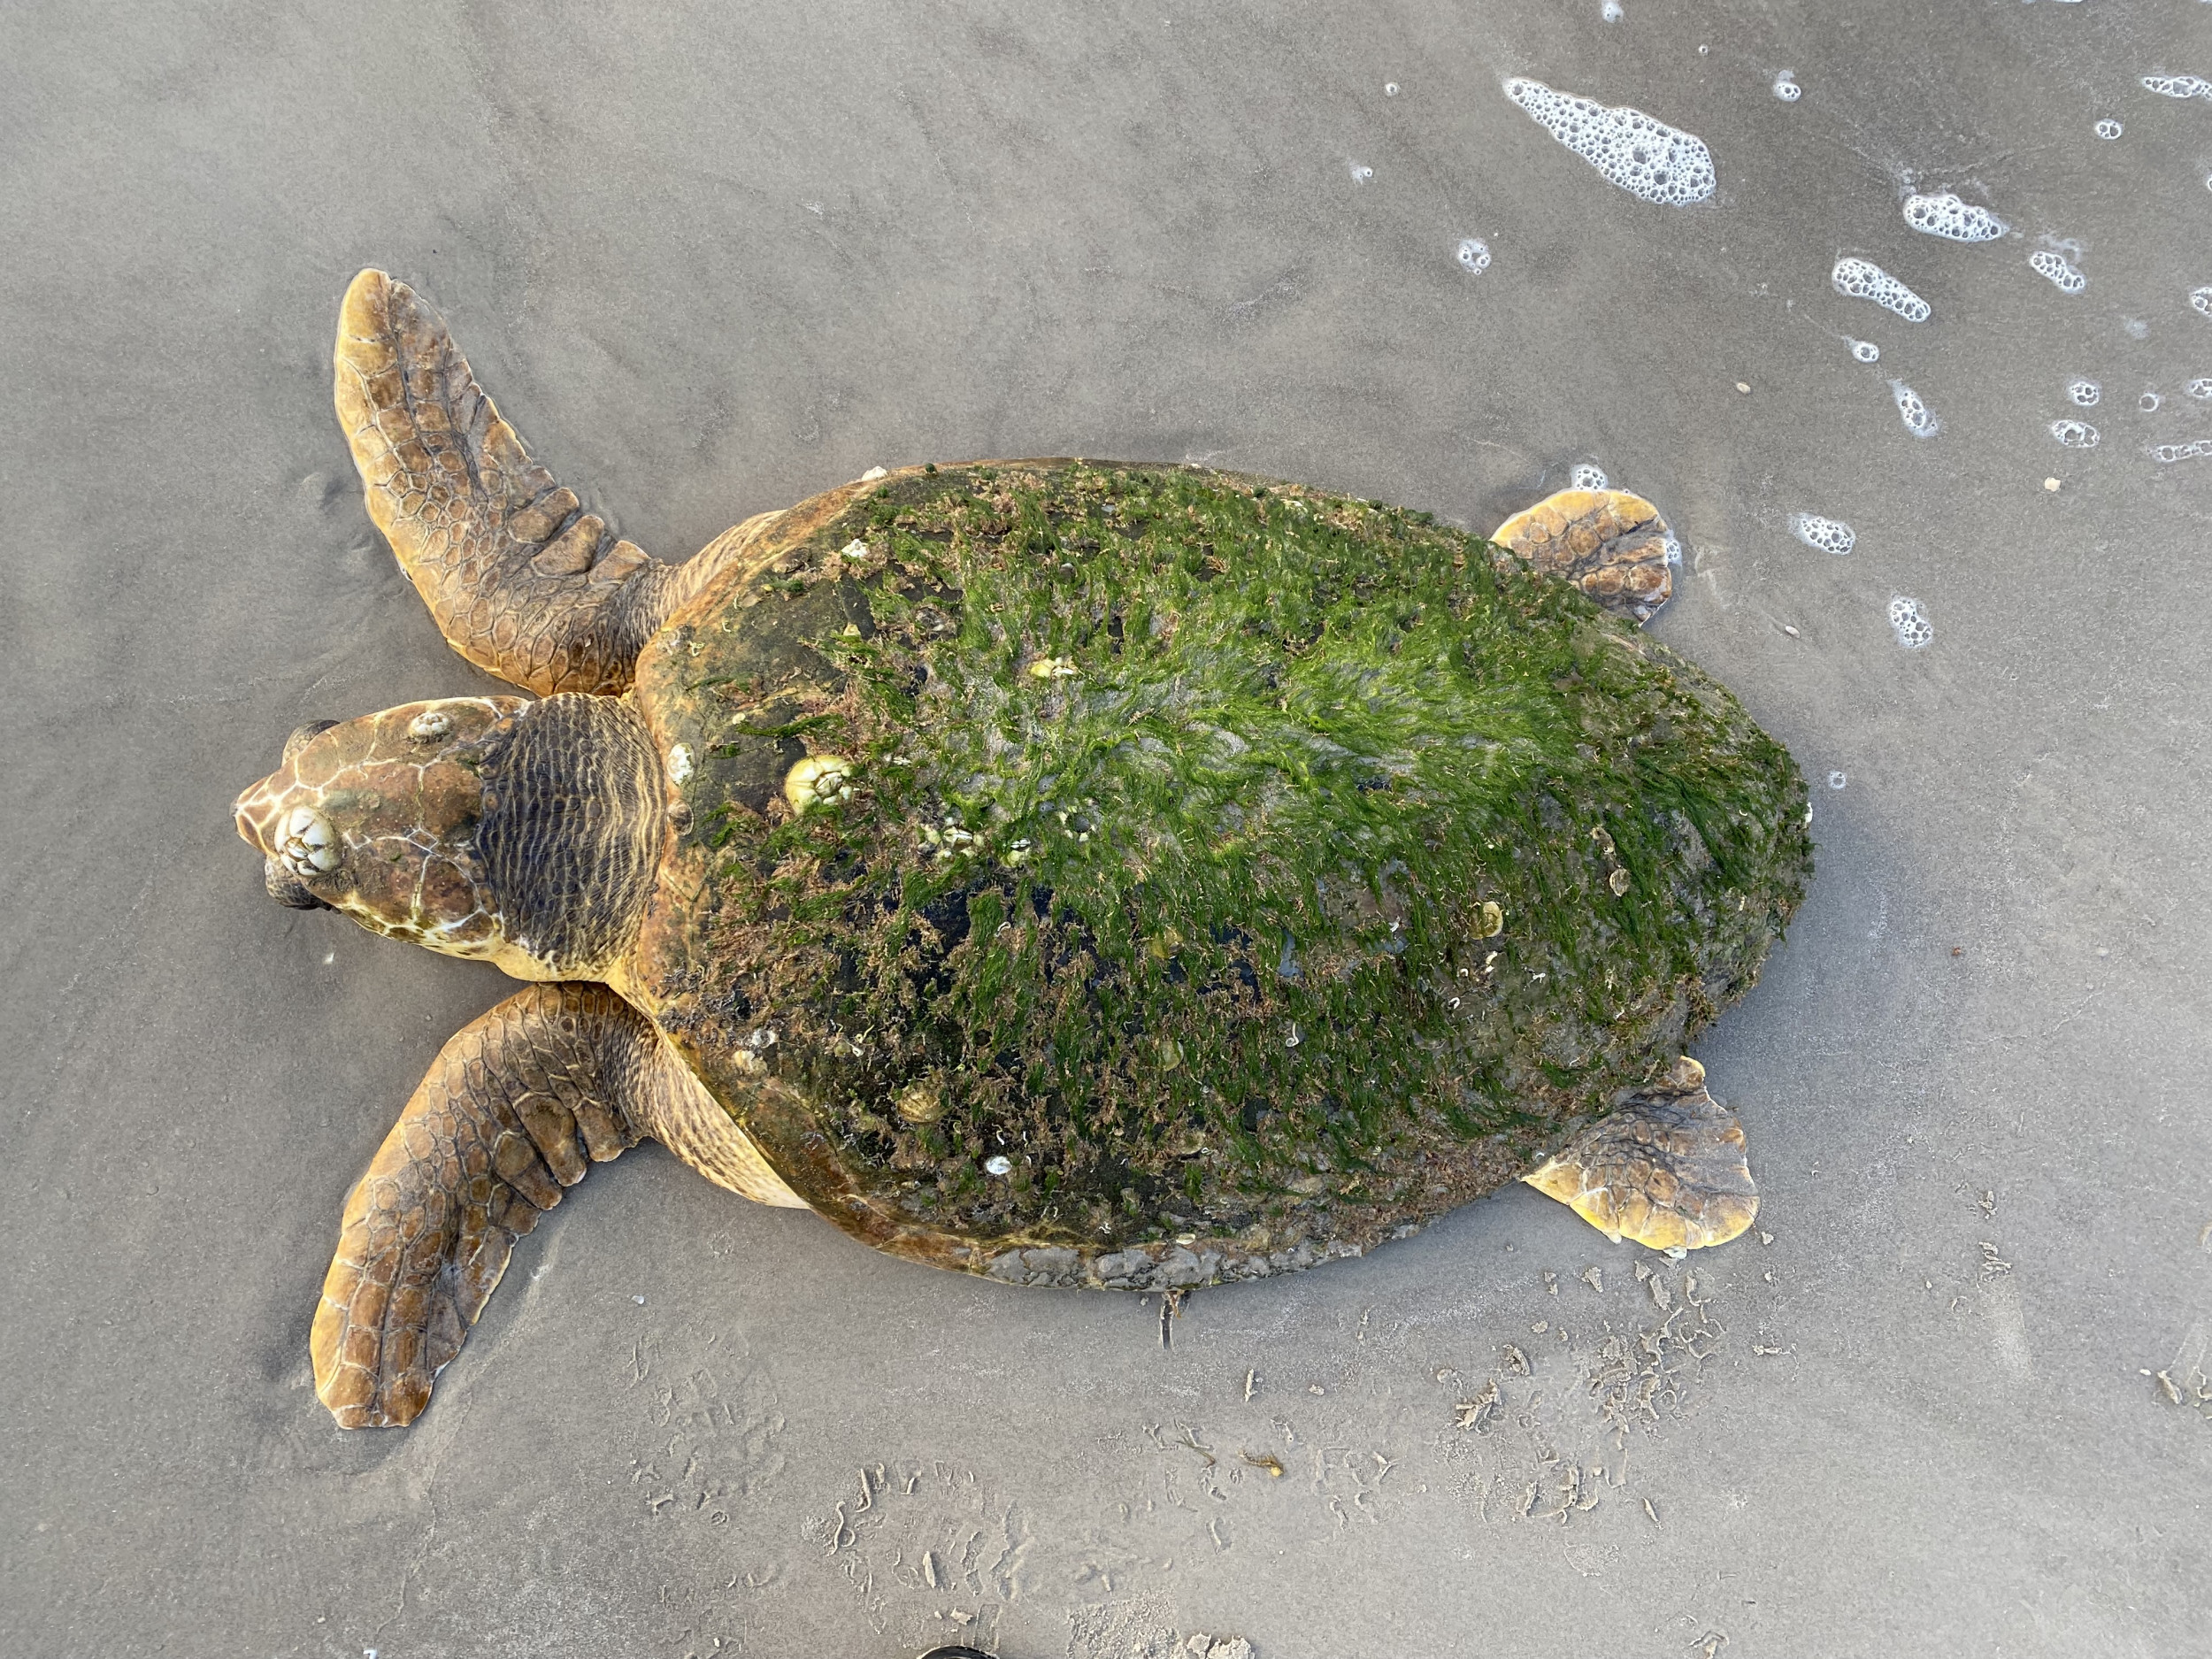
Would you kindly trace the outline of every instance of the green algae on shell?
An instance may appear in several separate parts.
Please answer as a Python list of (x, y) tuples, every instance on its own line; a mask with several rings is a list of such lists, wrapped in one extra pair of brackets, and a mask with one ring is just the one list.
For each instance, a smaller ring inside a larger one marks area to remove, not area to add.
[(1195, 470), (1041, 460), (910, 470), (793, 511), (788, 541), (702, 597), (640, 662), (636, 697), (670, 760), (682, 832), (638, 956), (638, 988), (694, 1067), (801, 1196), (872, 1244), (1019, 1282), (1164, 1286), (1251, 1276), (1360, 1251), (1523, 1175), (1630, 1090), (1663, 1076), (1689, 1038), (1751, 984), (1811, 873), (1805, 784), (1793, 762), (1709, 676), (1500, 548), (1413, 513), (1271, 481)]

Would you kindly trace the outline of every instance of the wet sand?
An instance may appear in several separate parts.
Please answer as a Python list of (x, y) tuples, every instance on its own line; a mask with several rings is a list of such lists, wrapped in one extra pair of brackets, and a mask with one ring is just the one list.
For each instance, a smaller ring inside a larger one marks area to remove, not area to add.
[[(2141, 75), (2212, 73), (2212, 9), (2197, 4), (1751, 5), (1261, 7), (660, 7), (641, 20), (510, 4), (341, 11), (17, 8), (0, 25), (10, 132), (0, 174), (0, 459), (11, 517), (4, 656), (7, 1157), (0, 1162), (0, 1652), (27, 1655), (884, 1655), (964, 1638), (1014, 1658), (1118, 1659), (1235, 1633), (1265, 1658), (1464, 1654), (2183, 1653), (2202, 1638), (2212, 1447), (2207, 908), (2204, 563), (2212, 546), (2212, 461), (2153, 455), (2212, 435), (2212, 323), (2188, 299), (2212, 279), (2212, 99), (2158, 96)], [(1680, 1264), (1610, 1244), (1533, 1191), (1509, 1191), (1359, 1262), (1191, 1297), (1164, 1348), (1156, 1299), (1003, 1289), (875, 1256), (814, 1217), (734, 1201), (654, 1147), (596, 1172), (528, 1240), (425, 1417), (409, 1432), (339, 1433), (313, 1398), (305, 1339), (343, 1198), (440, 1044), (511, 983), (268, 902), (227, 809), (299, 721), (494, 687), (446, 649), (368, 520), (330, 404), (330, 336), (346, 280), (375, 263), (421, 288), (541, 459), (660, 557), (879, 465), (1025, 453), (1200, 461), (1421, 507), (1480, 531), (1591, 464), (1661, 503), (1685, 542), (1682, 587), (1653, 631), (1724, 678), (1814, 778), (1819, 877), (1763, 984), (1697, 1050), (1750, 1134), (1763, 1232)], [(1651, 113), (1710, 146), (1717, 196), (1671, 208), (1617, 189), (1505, 96), (1509, 76)], [(1916, 233), (1908, 193), (1954, 191), (2011, 227), (1977, 246)], [(1916, 325), (1830, 285), (1840, 257), (1877, 264), (1929, 303)], [(1801, 511), (1853, 526), (1844, 557), (1793, 537)], [(2071, 296), (2028, 265), (2041, 251), (2087, 275)], [(1907, 649), (1890, 619), (1904, 598), (1932, 636)], [(1941, 420), (1916, 438), (1892, 380)]]

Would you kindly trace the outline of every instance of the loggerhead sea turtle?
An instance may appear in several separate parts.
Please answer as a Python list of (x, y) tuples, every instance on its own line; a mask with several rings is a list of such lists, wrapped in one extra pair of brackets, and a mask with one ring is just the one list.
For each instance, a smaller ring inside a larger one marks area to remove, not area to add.
[(375, 521), (458, 653), (536, 696), (452, 697), (301, 727), (235, 810), (274, 897), (533, 981), (447, 1043), (348, 1202), (310, 1341), (319, 1397), (344, 1426), (404, 1425), (420, 1411), (525, 1233), (590, 1166), (649, 1136), (735, 1194), (818, 1213), (890, 1253), (1019, 1284), (1168, 1289), (1256, 1277), (1355, 1255), (1516, 1179), (1566, 1201), (1609, 1235), (1677, 1251), (1734, 1237), (1756, 1210), (1738, 1120), (1712, 1100), (1684, 1043), (1750, 985), (1810, 875), (1808, 795), (1797, 766), (1722, 687), (1586, 596), (1640, 618), (1666, 600), (1670, 541), (1648, 503), (1617, 492), (1564, 491), (1483, 541), (1411, 512), (1289, 484), (1186, 467), (1037, 459), (883, 471), (729, 530), (685, 565), (659, 564), (579, 507), (501, 419), (430, 306), (373, 269), (350, 285), (335, 343), (336, 403)]

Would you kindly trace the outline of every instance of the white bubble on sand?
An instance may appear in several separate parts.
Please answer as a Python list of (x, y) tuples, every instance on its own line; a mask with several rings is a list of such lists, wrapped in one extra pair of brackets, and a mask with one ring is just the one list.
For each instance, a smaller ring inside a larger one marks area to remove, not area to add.
[(1608, 475), (1597, 465), (1585, 463), (1575, 465), (1570, 472), (1571, 488), (1586, 490), (1603, 490), (1609, 488)]
[(1966, 203), (1953, 193), (1909, 196), (1901, 209), (1907, 225), (1922, 233), (1962, 242), (1979, 242), (1997, 239), (2005, 234), (2008, 227), (1985, 208)]
[(2202, 98), (2212, 100), (2212, 83), (2194, 75), (2184, 74), (2176, 76), (2147, 75), (2141, 77), (2140, 84), (2145, 89), (2158, 95), (2178, 99)]
[(1601, 9), (1601, 16), (1602, 20), (1609, 23), (1622, 20), (1624, 16), (1624, 11), (1618, 0), (1604, 0)]
[(1582, 157), (1614, 184), (1642, 200), (1658, 204), (1678, 205), (1702, 201), (1713, 196), (1717, 180), (1710, 151), (1701, 140), (1628, 106), (1613, 107), (1555, 90), (1536, 81), (1517, 77), (1506, 81), (1505, 94), (1569, 150)]
[(1455, 256), (1456, 262), (1471, 274), (1479, 274), (1489, 267), (1491, 261), (1491, 253), (1486, 242), (1479, 237), (1468, 237), (1461, 240), (1457, 244)]
[(2052, 437), (2063, 447), (2077, 449), (2095, 448), (2101, 438), (2096, 428), (2078, 419), (2065, 419), (2050, 423), (2049, 429)]
[(2154, 446), (2151, 452), (2154, 459), (2163, 465), (2187, 459), (2212, 457), (2212, 437), (2200, 439), (2183, 444), (2168, 444)]
[(1836, 770), (1828, 774), (1828, 787), (1832, 790), (1840, 790), (1846, 787), (1847, 778), (1846, 772)]
[(1394, 81), (1386, 83), (1383, 89), (1386, 97), (1394, 97), (1398, 96), (1401, 90), (1399, 84)]
[(1348, 163), (1350, 178), (1356, 184), (1363, 184), (1371, 180), (1373, 174), (1372, 167), (1356, 162)]
[(2116, 140), (2122, 136), (2124, 130), (2123, 124), (2116, 119), (2104, 119), (2096, 122), (2093, 128), (2096, 137), (2104, 140)]
[(1889, 383), (1903, 424), (1917, 437), (1934, 436), (1940, 428), (1939, 420), (1911, 388), (1901, 380), (1893, 380)]
[(2101, 394), (2099, 383), (2086, 380), (2076, 380), (2068, 386), (2067, 394), (2070, 400), (2078, 406), (2085, 408), (2096, 406)]
[(2194, 289), (2189, 296), (2191, 307), (2201, 314), (2212, 319), (2212, 285)]
[(2185, 389), (2187, 395), (2193, 398), (2200, 400), (2212, 400), (2212, 378), (2200, 378), (2190, 380)]
[(1809, 547), (1839, 556), (1850, 554), (1855, 543), (1855, 533), (1848, 524), (1809, 512), (1800, 512), (1791, 515), (1788, 526), (1795, 538)]
[(2154, 390), (2147, 390), (2139, 396), (2139, 410), (2142, 412), (2154, 412), (2161, 405), (2162, 400), (2158, 393)]
[(2030, 255), (2027, 261), (2032, 269), (2050, 281), (2064, 294), (2078, 295), (2085, 289), (2087, 280), (2085, 274), (2059, 254), (2047, 250), (2039, 250)]
[(1932, 623), (1916, 599), (1907, 596), (1893, 596), (1888, 606), (1888, 618), (1900, 644), (1908, 649), (1922, 649), (1932, 641)]
[(1832, 273), (1832, 283), (1837, 291), (1847, 296), (1868, 299), (1910, 322), (1926, 321), (1932, 314), (1930, 306), (1908, 287), (1870, 261), (1854, 257), (1839, 259)]
[(1850, 343), (1851, 354), (1855, 360), (1863, 364), (1871, 364), (1879, 361), (1880, 349), (1874, 342), (1854, 340)]
[(1793, 71), (1785, 68), (1776, 76), (1771, 88), (1774, 97), (1786, 103), (1794, 103), (1802, 96), (1802, 88), (1794, 81)]

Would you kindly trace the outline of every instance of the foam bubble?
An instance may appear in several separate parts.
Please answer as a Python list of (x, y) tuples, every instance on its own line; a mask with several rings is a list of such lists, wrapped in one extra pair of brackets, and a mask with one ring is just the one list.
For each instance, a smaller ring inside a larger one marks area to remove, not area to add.
[(2045, 250), (2039, 250), (2028, 256), (2028, 263), (2033, 270), (2049, 280), (2063, 293), (2070, 295), (2079, 294), (2086, 288), (2086, 276), (2059, 254)]
[(1870, 261), (1855, 257), (1840, 258), (1832, 271), (1832, 284), (1840, 294), (1869, 299), (1907, 320), (1915, 322), (1926, 321), (1932, 314), (1930, 306), (1905, 285)]
[(2189, 296), (2191, 306), (2200, 314), (2212, 318), (2212, 285), (2193, 289)]
[(1398, 83), (1394, 81), (1386, 83), (1383, 89), (1386, 97), (1394, 97), (1400, 95), (1401, 88)]
[(1850, 344), (1851, 354), (1856, 361), (1865, 364), (1871, 364), (1879, 361), (1880, 352), (1878, 346), (1871, 342), (1853, 340)]
[(1784, 69), (1776, 76), (1771, 88), (1774, 97), (1786, 103), (1793, 103), (1799, 100), (1802, 95), (1802, 88), (1795, 81), (1793, 70)]
[(1488, 268), (1491, 262), (1491, 253), (1486, 242), (1479, 237), (1468, 237), (1461, 240), (1457, 245), (1455, 255), (1455, 260), (1470, 273), (1478, 275)]
[(1922, 649), (1932, 641), (1932, 623), (1916, 599), (1907, 596), (1893, 596), (1888, 606), (1888, 618), (1900, 644), (1908, 649)]
[(1505, 83), (1506, 95), (1547, 129), (1561, 143), (1593, 165), (1609, 181), (1642, 200), (1658, 204), (1682, 205), (1708, 199), (1716, 192), (1717, 176), (1710, 151), (1701, 140), (1632, 108), (1605, 106), (1592, 100), (1558, 92), (1540, 82), (1517, 76)]
[(2101, 398), (2101, 388), (2097, 382), (2086, 380), (2078, 380), (2068, 385), (2067, 395), (2070, 400), (2078, 406), (2085, 408), (2095, 406)]
[(1624, 16), (1624, 11), (1618, 0), (1603, 0), (1601, 11), (1601, 20), (1610, 23), (1622, 20)]
[(1922, 233), (1962, 242), (1978, 242), (1998, 239), (2008, 227), (1985, 208), (1966, 203), (1953, 193), (1909, 196), (1902, 207), (1903, 219), (1909, 227)]
[(1571, 470), (1571, 486), (1575, 488), (1587, 490), (1603, 490), (1609, 488), (1608, 475), (1594, 464), (1578, 464)]
[(2200, 400), (2212, 400), (2212, 378), (2198, 378), (2190, 381), (2185, 388), (2187, 395), (2193, 398)]
[(1848, 524), (1801, 511), (1792, 515), (1789, 520), (1790, 530), (1796, 538), (1809, 547), (1839, 556), (1850, 554), (1855, 543), (1855, 533)]
[(2096, 122), (2093, 128), (2096, 137), (2104, 140), (2116, 140), (2122, 136), (2124, 130), (2123, 123), (2116, 119), (2105, 119)]
[(2145, 89), (2158, 95), (2178, 99), (2199, 98), (2212, 100), (2212, 83), (2194, 75), (2184, 74), (2176, 76), (2149, 75), (2141, 77), (2140, 84)]
[(2154, 459), (2164, 465), (2186, 459), (2212, 457), (2212, 437), (2200, 439), (2183, 444), (2169, 444), (2154, 446), (2151, 452)]
[(1348, 163), (1348, 169), (1351, 179), (1356, 184), (1363, 184), (1371, 180), (1373, 174), (1372, 167), (1356, 162)]
[(2096, 447), (2101, 438), (2096, 428), (2077, 419), (2066, 419), (2052, 422), (2048, 429), (2053, 438), (2064, 448), (2088, 449)]
[(1940, 428), (1940, 421), (1911, 388), (1900, 380), (1889, 382), (1893, 397), (1904, 424), (1916, 437), (1934, 436)]
[(2147, 390), (2139, 396), (2139, 410), (2142, 412), (2154, 412), (2160, 407), (2162, 401), (2159, 394), (2153, 390)]
[(1832, 790), (1840, 790), (1846, 787), (1847, 781), (1847, 775), (1844, 771), (1836, 770), (1830, 772), (1827, 779), (1828, 786)]

